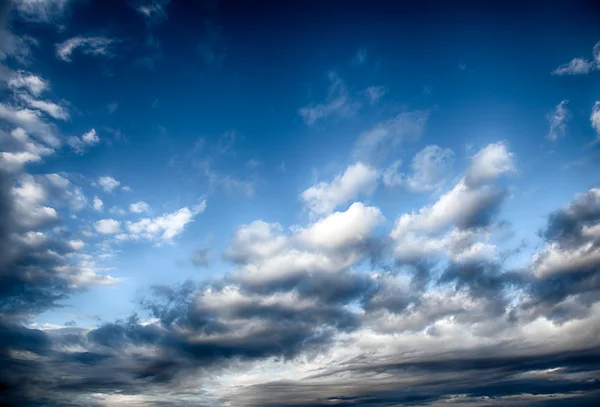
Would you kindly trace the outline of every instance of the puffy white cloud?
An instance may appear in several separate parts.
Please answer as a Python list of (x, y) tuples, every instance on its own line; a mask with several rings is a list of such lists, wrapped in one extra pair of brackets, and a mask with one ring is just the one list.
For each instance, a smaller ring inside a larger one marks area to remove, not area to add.
[(101, 212), (103, 209), (103, 202), (98, 196), (94, 196), (93, 201), (93, 206), (94, 210)]
[(119, 221), (114, 219), (103, 219), (94, 223), (94, 227), (97, 232), (103, 234), (116, 234), (121, 232), (121, 226)]
[(561, 65), (555, 69), (552, 73), (554, 75), (582, 75), (587, 74), (593, 70), (595, 65), (593, 61), (586, 60), (582, 58), (575, 58), (568, 63)]
[(306, 228), (301, 228), (296, 231), (298, 239), (302, 242), (310, 246), (321, 248), (336, 250), (342, 247), (361, 242), (370, 236), (374, 228), (384, 220), (382, 213), (378, 208), (371, 206), (366, 206), (360, 202), (354, 202), (345, 212), (336, 212), (320, 220)]
[(496, 142), (488, 145), (481, 150), (472, 158), (472, 162), (466, 176), (466, 183), (475, 186), (489, 181), (504, 173), (515, 172), (516, 168), (514, 160), (514, 154), (508, 151), (507, 145), (503, 142)]
[(52, 147), (58, 147), (60, 144), (60, 140), (56, 135), (54, 129), (51, 125), (44, 121), (39, 111), (25, 108), (17, 108), (0, 103), (0, 120), (4, 120), (9, 123), (17, 127), (24, 129), (26, 132), (35, 136), (47, 144)]
[(356, 159), (367, 161), (382, 159), (400, 145), (404, 140), (415, 140), (420, 138), (422, 134), (429, 115), (426, 111), (401, 112), (393, 119), (381, 122), (361, 134), (355, 144), (353, 154)]
[(305, 204), (312, 213), (318, 215), (328, 214), (338, 206), (344, 204), (362, 194), (370, 194), (375, 190), (379, 177), (378, 171), (362, 162), (359, 162), (348, 167), (342, 174), (338, 174), (330, 183), (325, 182), (321, 182), (316, 185), (309, 188), (302, 193), (301, 197)]
[(15, 209), (17, 216), (15, 220), (23, 229), (32, 230), (49, 224), (58, 220), (58, 214), (54, 208), (44, 205), (48, 197), (48, 193), (45, 187), (32, 176), (28, 174), (23, 174), (18, 181), (17, 185), (12, 188), (12, 193), (15, 204)]
[(451, 190), (443, 195), (432, 205), (421, 208), (418, 212), (406, 213), (400, 216), (391, 235), (393, 239), (399, 239), (405, 234), (411, 231), (426, 233), (434, 233), (451, 225), (461, 228), (469, 228), (477, 226), (483, 226), (488, 223), (490, 217), (504, 198), (506, 192), (486, 183), (488, 183), (503, 174), (516, 171), (513, 154), (508, 151), (504, 143), (494, 143), (488, 145), (475, 154), (465, 177), (458, 182)]
[(42, 157), (54, 153), (54, 150), (39, 144), (32, 141), (24, 130), (20, 128), (16, 128), (9, 133), (0, 133), (0, 146), (4, 151), (0, 152), (0, 167), (9, 170), (20, 170), (24, 164), (31, 162), (36, 162), (41, 161)]
[(151, 210), (150, 206), (145, 202), (141, 201), (138, 202), (130, 204), (129, 208), (130, 212), (137, 213), (142, 213), (144, 212), (149, 213)]
[(547, 137), (549, 140), (554, 141), (565, 136), (566, 132), (566, 123), (570, 116), (569, 112), (567, 108), (568, 100), (563, 100), (556, 106), (555, 110), (548, 114), (546, 117), (550, 125), (550, 128)]
[(25, 95), (20, 96), (29, 106), (44, 112), (50, 116), (55, 119), (62, 120), (69, 120), (69, 114), (67, 110), (62, 106), (53, 102), (35, 99)]
[(169, 241), (181, 233), (189, 223), (193, 221), (194, 217), (198, 214), (203, 212), (206, 208), (206, 201), (202, 201), (200, 204), (192, 208), (184, 207), (173, 213), (167, 213), (157, 217), (151, 218), (144, 218), (136, 222), (128, 221), (126, 224), (126, 228), (129, 233), (126, 238), (131, 239), (138, 239), (142, 238), (150, 240)]
[(450, 149), (446, 148), (442, 148), (436, 145), (431, 145), (426, 147), (416, 154), (411, 163), (412, 174), (401, 174), (397, 172), (401, 162), (399, 161), (394, 162), (384, 173), (383, 180), (385, 186), (392, 187), (403, 185), (414, 191), (424, 191), (436, 189), (440, 187), (446, 182), (454, 162), (455, 153)]
[(97, 183), (103, 190), (109, 193), (113, 191), (113, 190), (121, 185), (120, 181), (117, 180), (110, 176), (102, 176), (98, 178)]
[(79, 240), (71, 240), (69, 241), (68, 242), (69, 246), (74, 250), (81, 250), (85, 245), (85, 243), (83, 241)]
[(72, 53), (78, 49), (85, 54), (95, 56), (111, 56), (111, 52), (110, 47), (116, 43), (116, 40), (104, 37), (89, 37), (77, 36), (56, 45), (57, 56), (63, 61), (70, 62)]
[(18, 71), (13, 73), (13, 76), (8, 80), (8, 85), (11, 89), (16, 90), (26, 89), (30, 93), (35, 96), (38, 96), (42, 93), (49, 88), (48, 82), (42, 78), (34, 74), (23, 71)]

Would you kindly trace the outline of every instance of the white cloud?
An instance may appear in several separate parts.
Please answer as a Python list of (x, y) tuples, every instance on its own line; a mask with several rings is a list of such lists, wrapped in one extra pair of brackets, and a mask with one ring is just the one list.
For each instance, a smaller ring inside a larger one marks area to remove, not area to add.
[(146, 218), (133, 222), (127, 222), (126, 227), (129, 234), (123, 238), (134, 239), (138, 239), (142, 238), (150, 240), (169, 241), (181, 233), (185, 229), (186, 225), (193, 221), (194, 217), (198, 214), (203, 212), (206, 208), (206, 201), (204, 201), (191, 209), (184, 207), (175, 212), (166, 214), (153, 218)]
[(365, 94), (367, 99), (371, 105), (377, 104), (382, 97), (387, 93), (387, 89), (383, 86), (370, 86), (365, 90)]
[(103, 201), (97, 196), (96, 195), (93, 199), (93, 206), (94, 210), (101, 212), (103, 209)]
[(58, 147), (60, 144), (60, 140), (55, 134), (53, 127), (44, 121), (39, 111), (25, 108), (15, 108), (11, 106), (0, 103), (0, 120), (4, 120), (9, 123), (15, 126), (23, 129), (28, 133), (37, 137), (52, 147)]
[(83, 241), (79, 240), (70, 240), (68, 243), (70, 247), (74, 250), (81, 250), (85, 245), (85, 243)]
[(588, 60), (581, 58), (576, 58), (572, 59), (569, 63), (566, 63), (556, 68), (552, 73), (554, 75), (584, 75), (589, 73), (595, 69), (600, 69), (600, 42), (597, 42), (593, 48), (592, 51), (593, 60)]
[(389, 187), (404, 186), (414, 191), (425, 191), (439, 188), (446, 182), (454, 162), (455, 153), (450, 149), (446, 148), (442, 148), (436, 145), (431, 145), (426, 147), (416, 154), (411, 163), (412, 174), (401, 174), (397, 172), (401, 162), (399, 161), (394, 162), (384, 173), (383, 179), (384, 185)]
[(32, 141), (24, 130), (20, 128), (15, 128), (8, 134), (4, 133), (0, 133), (0, 146), (4, 151), (0, 151), (0, 166), (5, 169), (10, 170), (18, 170), (22, 168), (24, 164), (31, 162), (36, 162), (41, 161), (42, 157), (54, 153), (53, 149), (43, 146)]
[(70, 147), (74, 149), (77, 154), (83, 154), (89, 147), (99, 143), (100, 140), (94, 128), (85, 133), (80, 137), (74, 136), (68, 137), (67, 143)]
[(103, 219), (95, 222), (94, 227), (97, 232), (103, 234), (115, 234), (121, 232), (120, 221), (113, 219)]
[(507, 151), (504, 143), (493, 143), (483, 148), (472, 158), (472, 162), (466, 176), (462, 179), (448, 192), (443, 195), (432, 205), (421, 208), (418, 212), (406, 213), (400, 216), (391, 234), (392, 238), (398, 240), (409, 232), (434, 233), (451, 225), (461, 228), (470, 227), (483, 222), (489, 211), (504, 196), (502, 191), (487, 183), (505, 173), (511, 173), (516, 171), (513, 154)]
[(593, 70), (595, 65), (594, 61), (589, 61), (582, 58), (575, 58), (568, 63), (561, 65), (554, 70), (551, 74), (560, 76), (563, 75), (583, 75), (587, 74)]
[(548, 114), (546, 117), (550, 125), (549, 134), (548, 132), (547, 138), (552, 141), (556, 141), (556, 140), (565, 136), (566, 134), (566, 123), (570, 116), (569, 112), (566, 106), (568, 104), (568, 100), (563, 100), (556, 106), (555, 110)]
[(516, 166), (514, 160), (514, 154), (508, 151), (506, 144), (503, 142), (496, 142), (488, 145), (473, 156), (471, 165), (466, 176), (466, 183), (470, 185), (476, 185), (487, 182), (501, 174), (516, 171)]
[(359, 195), (372, 193), (376, 187), (379, 176), (378, 170), (359, 162), (349, 167), (342, 174), (338, 174), (330, 183), (321, 182), (316, 185), (309, 188), (302, 193), (301, 197), (305, 204), (312, 213), (318, 215), (327, 214), (331, 212), (339, 205), (345, 204), (350, 200), (355, 198)]
[(600, 139), (600, 101), (596, 101), (594, 105), (590, 116), (590, 120), (592, 128), (595, 130), (597, 139)]
[(42, 184), (36, 181), (34, 177), (28, 174), (23, 174), (19, 179), (17, 185), (12, 188), (12, 194), (14, 199), (16, 215), (15, 220), (21, 227), (30, 230), (49, 224), (58, 220), (58, 214), (54, 208), (43, 205), (48, 198), (48, 193)]
[(127, 211), (121, 208), (119, 208), (115, 206), (112, 206), (108, 211), (110, 214), (115, 215), (123, 216), (127, 214)]
[(360, 107), (360, 104), (352, 99), (345, 84), (335, 72), (331, 71), (328, 75), (330, 81), (330, 85), (326, 99), (321, 103), (308, 105), (299, 109), (298, 113), (304, 120), (307, 125), (311, 125), (319, 120), (330, 116), (349, 117), (355, 114)]
[(399, 114), (393, 119), (381, 122), (370, 129), (362, 133), (355, 144), (353, 154), (355, 158), (368, 161), (384, 158), (388, 154), (400, 145), (403, 140), (415, 140), (420, 138), (423, 132), (429, 113), (424, 111), (414, 111), (412, 112), (403, 112)]
[(109, 176), (102, 176), (98, 178), (97, 182), (100, 187), (105, 191), (109, 193), (113, 191), (113, 190), (121, 185), (120, 181), (117, 180)]
[(366, 206), (360, 202), (354, 202), (345, 212), (336, 212), (322, 219), (306, 228), (297, 229), (297, 237), (304, 243), (315, 247), (335, 250), (353, 243), (358, 243), (369, 237), (373, 229), (385, 219), (378, 208), (370, 206)]
[(137, 213), (142, 213), (144, 212), (149, 213), (151, 210), (150, 206), (145, 202), (142, 201), (131, 204), (129, 207), (130, 212)]
[(45, 101), (32, 98), (27, 95), (19, 95), (29, 106), (44, 112), (55, 119), (62, 120), (69, 120), (69, 115), (68, 111), (64, 107), (53, 102)]
[(110, 48), (116, 41), (116, 40), (104, 37), (87, 37), (77, 36), (56, 45), (57, 56), (63, 61), (70, 62), (72, 53), (78, 49), (85, 54), (95, 56), (111, 56), (111, 52)]
[(11, 89), (16, 90), (25, 89), (34, 96), (38, 96), (42, 93), (49, 88), (48, 82), (42, 78), (36, 75), (23, 71), (18, 71), (13, 73), (13, 77), (9, 78), (8, 85)]

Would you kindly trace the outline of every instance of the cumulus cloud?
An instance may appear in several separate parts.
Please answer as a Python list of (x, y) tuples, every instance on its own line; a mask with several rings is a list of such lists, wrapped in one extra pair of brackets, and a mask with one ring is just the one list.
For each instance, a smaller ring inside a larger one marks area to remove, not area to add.
[(592, 70), (599, 69), (600, 65), (600, 41), (593, 48), (592, 53), (593, 59), (589, 60), (582, 58), (574, 58), (569, 62), (559, 66), (551, 74), (561, 76), (564, 75), (584, 75), (590, 73)]
[(110, 176), (102, 176), (98, 178), (97, 183), (104, 191), (110, 193), (115, 189), (121, 185), (121, 182), (117, 180)]
[(121, 226), (119, 221), (114, 219), (103, 219), (94, 223), (94, 227), (97, 232), (103, 234), (118, 234), (121, 230)]
[(345, 83), (333, 70), (328, 73), (330, 84), (325, 100), (320, 103), (313, 103), (299, 109), (298, 112), (307, 125), (312, 125), (320, 120), (330, 116), (339, 117), (349, 117), (355, 114), (360, 107), (360, 103), (353, 99)]
[(54, 153), (54, 150), (50, 148), (35, 142), (29, 138), (28, 134), (21, 128), (17, 128), (8, 133), (0, 133), (0, 146), (3, 150), (0, 154), (0, 167), (10, 171), (20, 171), (24, 165), (28, 163), (41, 161), (43, 157)]
[(149, 213), (151, 210), (150, 206), (145, 202), (141, 201), (129, 205), (130, 212), (137, 213), (145, 213), (143, 212)]
[(18, 71), (13, 73), (13, 75), (8, 81), (8, 85), (11, 89), (15, 90), (19, 90), (24, 89), (34, 96), (38, 96), (49, 88), (48, 82), (42, 78), (34, 74), (23, 71)]
[(76, 153), (80, 154), (84, 154), (88, 148), (99, 143), (100, 139), (97, 134), (95, 129), (92, 129), (85, 133), (80, 137), (74, 136), (69, 137), (67, 140), (68, 145), (75, 150)]
[(60, 140), (56, 133), (55, 127), (46, 122), (39, 111), (26, 108), (12, 106), (0, 103), (0, 119), (5, 121), (14, 126), (24, 129), (27, 133), (32, 135), (54, 148), (60, 146)]
[(466, 175), (465, 182), (471, 186), (475, 186), (492, 180), (502, 174), (507, 173), (512, 173), (516, 172), (516, 166), (514, 160), (514, 154), (508, 151), (507, 143), (501, 142), (490, 144), (482, 149), (472, 157), (472, 162)]
[(348, 167), (343, 173), (336, 175), (330, 183), (325, 182), (321, 182), (307, 189), (301, 194), (301, 198), (309, 210), (316, 215), (328, 214), (338, 206), (346, 203), (362, 194), (369, 194), (373, 192), (377, 185), (379, 174), (377, 170), (363, 163), (359, 162)]
[(360, 135), (354, 146), (353, 154), (356, 159), (360, 159), (368, 162), (381, 160), (400, 146), (403, 141), (420, 139), (430, 113), (423, 111), (401, 112), (393, 119), (381, 122)]
[(411, 164), (412, 174), (401, 174), (398, 171), (402, 161), (396, 161), (383, 173), (383, 182), (385, 186), (390, 187), (404, 186), (413, 191), (426, 191), (440, 188), (447, 180), (453, 166), (455, 153), (450, 149), (440, 147), (435, 145), (431, 145), (426, 147), (415, 155)]
[(93, 209), (99, 212), (101, 212), (103, 209), (103, 201), (97, 196), (96, 195), (93, 199)]
[(550, 125), (550, 128), (547, 137), (549, 140), (554, 141), (558, 140), (559, 138), (563, 138), (566, 134), (566, 123), (570, 116), (569, 112), (567, 108), (568, 100), (563, 100), (556, 106), (555, 110), (548, 114), (546, 117)]
[(78, 36), (69, 39), (61, 43), (56, 45), (56, 51), (58, 58), (66, 62), (71, 62), (72, 54), (77, 50), (82, 53), (87, 55), (108, 57), (112, 56), (112, 52), (111, 48), (117, 41), (114, 39), (103, 37), (90, 37)]

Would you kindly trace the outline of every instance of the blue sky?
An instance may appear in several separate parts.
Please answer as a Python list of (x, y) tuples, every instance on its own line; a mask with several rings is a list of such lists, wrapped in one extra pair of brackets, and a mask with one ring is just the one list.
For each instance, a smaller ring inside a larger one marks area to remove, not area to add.
[[(377, 2), (288, 2), (172, 1), (24, 0), (0, 6), (0, 207), (4, 228), (0, 280), (3, 284), (0, 326), (8, 339), (16, 331), (47, 344), (40, 350), (23, 339), (6, 340), (11, 363), (26, 353), (34, 362), (50, 349), (56, 368), (73, 374), (71, 358), (93, 355), (104, 361), (96, 374), (90, 361), (74, 380), (59, 384), (27, 383), (11, 401), (36, 404), (28, 396), (40, 391), (51, 405), (62, 405), (61, 387), (73, 392), (74, 405), (160, 405), (204, 402), (208, 405), (272, 405), (279, 396), (304, 405), (331, 405), (342, 395), (348, 405), (406, 403), (413, 396), (388, 393), (409, 383), (401, 373), (386, 370), (379, 389), (364, 388), (370, 369), (412, 362), (426, 378), (429, 361), (444, 359), (433, 349), (445, 349), (458, 360), (467, 352), (489, 352), (508, 358), (543, 355), (545, 366), (494, 377), (492, 363), (477, 386), (466, 389), (437, 377), (441, 390), (422, 399), (431, 406), (462, 393), (476, 406), (481, 395), (494, 396), (500, 405), (546, 402), (539, 378), (552, 372), (563, 383), (554, 396), (567, 400), (579, 389), (582, 402), (599, 397), (584, 384), (599, 371), (597, 365), (578, 377), (554, 359), (585, 350), (574, 333), (581, 329), (594, 357), (599, 345), (592, 327), (599, 322), (600, 196), (598, 178), (600, 127), (600, 13), (591, 2), (513, 4), (460, 2), (452, 6), (433, 1), (418, 5)], [(141, 353), (166, 370), (131, 373)], [(193, 347), (216, 339), (219, 347), (210, 363)], [(316, 370), (332, 383), (329, 391), (313, 381)], [(407, 346), (424, 357), (406, 356)], [(270, 392), (275, 379), (287, 383)], [(487, 387), (492, 377), (503, 389)], [(112, 386), (107, 377), (125, 378)], [(468, 369), (453, 373), (470, 376)]]

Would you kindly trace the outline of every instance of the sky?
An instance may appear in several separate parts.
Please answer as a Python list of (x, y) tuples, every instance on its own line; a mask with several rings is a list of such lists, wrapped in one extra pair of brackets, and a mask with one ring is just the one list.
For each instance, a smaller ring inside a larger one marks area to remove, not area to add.
[(0, 0), (0, 406), (376, 406), (596, 406), (600, 401), (600, 87), (600, 7), (592, 1), (501, 2), (275, 1), (181, 0)]

